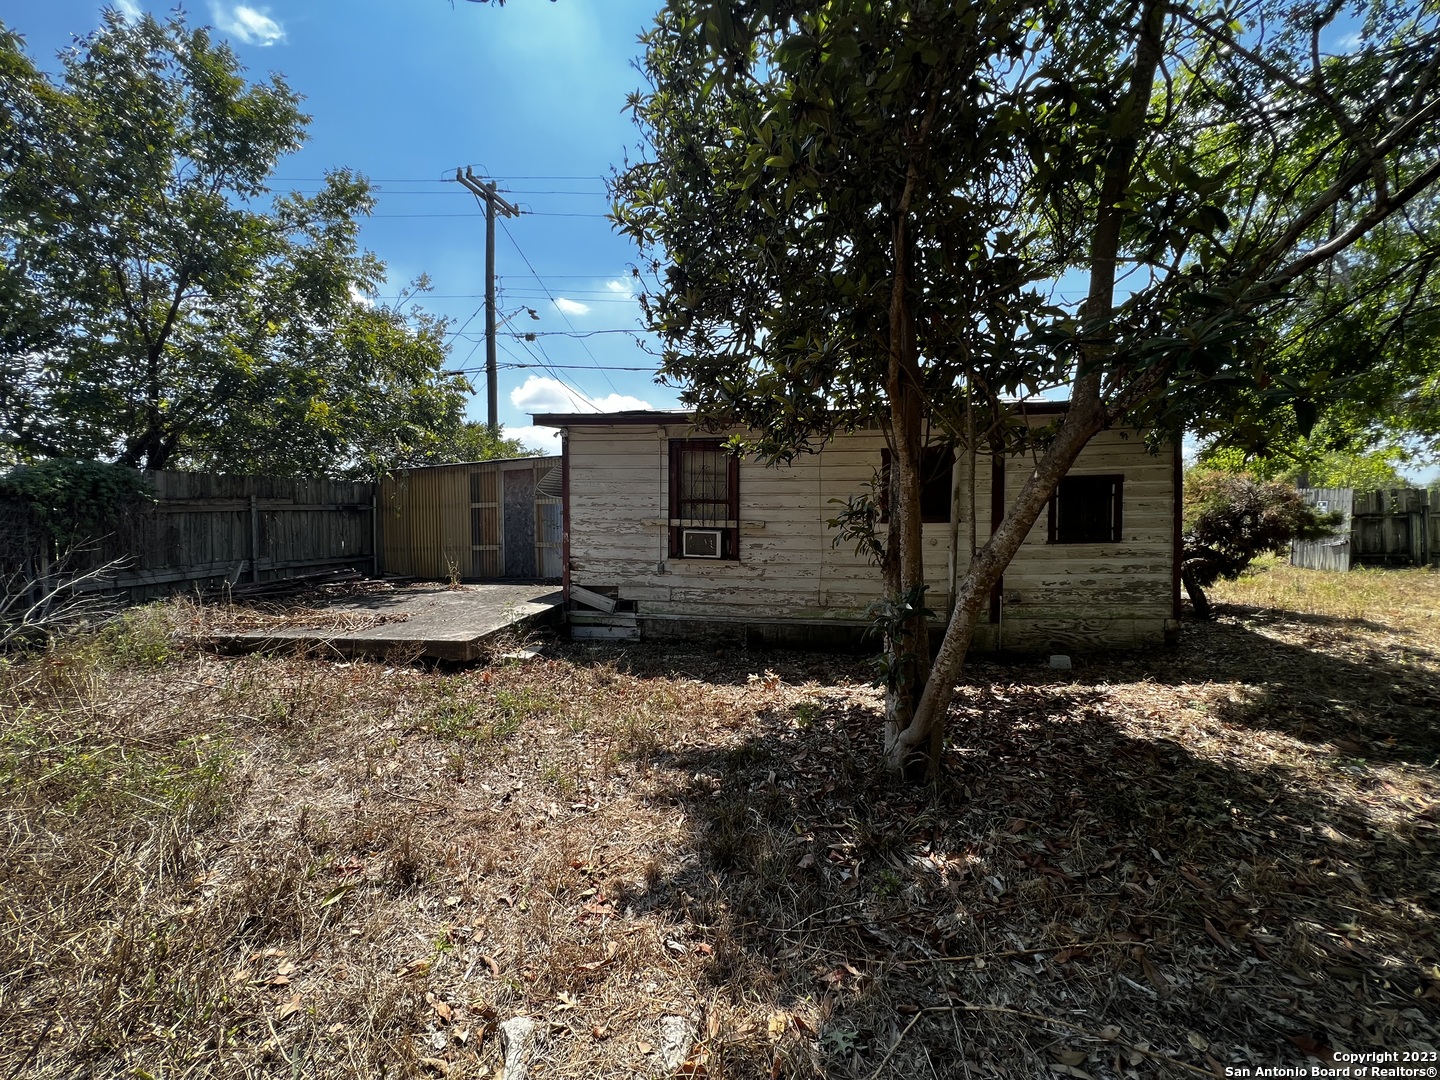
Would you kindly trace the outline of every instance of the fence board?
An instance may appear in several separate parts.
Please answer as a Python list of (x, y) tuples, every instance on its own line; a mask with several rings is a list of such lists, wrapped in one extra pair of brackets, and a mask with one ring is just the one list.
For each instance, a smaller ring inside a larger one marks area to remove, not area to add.
[[(98, 584), (104, 589), (141, 600), (181, 587), (204, 587), (230, 580), (274, 580), (330, 568), (373, 569), (375, 557), (374, 484), (343, 481), (159, 471), (144, 474), (154, 501), (127, 514), (112, 534), (89, 541), (82, 550), (69, 553), (68, 573), (80, 574), (119, 559), (124, 566)], [(51, 550), (49, 540), (32, 528), (0, 533), (0, 571), (8, 582), (29, 575), (42, 561), (65, 554)], [(24, 505), (0, 504), (0, 517), (20, 521), (29, 515)]]
[(1346, 570), (1359, 565), (1398, 566), (1440, 565), (1440, 486), (1428, 490), (1411, 488), (1358, 492), (1348, 489), (1323, 488), (1301, 489), (1301, 494), (1309, 504), (1342, 511), (1345, 516), (1337, 536), (1314, 542), (1292, 544), (1291, 563), (1313, 569)]
[(1314, 541), (1294, 542), (1291, 549), (1291, 565), (1320, 570), (1347, 571), (1351, 568), (1352, 555), (1351, 530), (1355, 494), (1352, 489), (1330, 488), (1301, 489), (1300, 493), (1307, 503), (1323, 513), (1340, 511), (1342, 519), (1334, 535)]

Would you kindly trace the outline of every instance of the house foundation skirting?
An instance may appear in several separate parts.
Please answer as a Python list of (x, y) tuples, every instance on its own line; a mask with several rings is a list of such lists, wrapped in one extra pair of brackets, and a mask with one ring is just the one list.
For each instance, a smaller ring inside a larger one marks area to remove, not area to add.
[[(757, 648), (778, 647), (863, 653), (879, 652), (879, 644), (868, 621), (847, 619), (769, 619), (738, 616), (699, 616), (637, 612), (632, 615), (640, 640), (657, 642), (674, 641)], [(976, 651), (1042, 654), (1058, 651), (1082, 653), (1129, 648), (1146, 648), (1175, 643), (1180, 625), (1175, 620), (1158, 618), (1107, 618), (1058, 620), (1015, 620), (999, 625), (984, 623), (977, 627), (973, 647)], [(945, 624), (932, 623), (931, 646), (937, 649)]]

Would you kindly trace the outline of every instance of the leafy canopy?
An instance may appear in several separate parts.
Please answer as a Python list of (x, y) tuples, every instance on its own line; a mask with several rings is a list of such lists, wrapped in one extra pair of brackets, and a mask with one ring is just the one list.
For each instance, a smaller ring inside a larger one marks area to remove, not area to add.
[(1410, 460), (1401, 448), (1394, 446), (1360, 452), (1328, 450), (1323, 442), (1311, 439), (1300, 441), (1285, 457), (1253, 458), (1236, 448), (1215, 444), (1202, 451), (1198, 459), (1202, 467), (1236, 473), (1248, 473), (1262, 480), (1276, 480), (1299, 487), (1351, 488), (1360, 491), (1401, 488), (1409, 485), (1398, 469)]
[(162, 22), (149, 15), (130, 21), (107, 9), (101, 28), (63, 53), (56, 79), (36, 69), (15, 33), (0, 27), (0, 445), (12, 461), (51, 456), (101, 457), (144, 468), (192, 467), (285, 473), (341, 473), (405, 455), (428, 435), (458, 427), (467, 383), (443, 372), (443, 322), (414, 309), (376, 307), (367, 299), (384, 279), (384, 265), (358, 245), (358, 219), (374, 205), (366, 180), (342, 169), (331, 173), (319, 194), (269, 197), (268, 180), (279, 158), (301, 146), (308, 120), (281, 76), (248, 83), (234, 53), (177, 14)]
[(61, 551), (95, 540), (112, 530), (120, 516), (144, 503), (150, 494), (143, 475), (131, 469), (99, 462), (68, 459), (51, 459), (31, 465), (15, 467), (0, 477), (0, 500), (9, 499), (24, 504)]
[[(927, 402), (944, 403), (969, 374), (999, 395), (1059, 379), (1055, 357), (1024, 348), (1014, 331), (1042, 306), (1028, 284), (1036, 272), (1019, 257), (1034, 244), (1028, 224), (1016, 214), (1018, 130), (1013, 88), (1033, 25), (1027, 5), (1000, 0), (987, 4), (758, 4), (739, 15), (723, 4), (671, 2), (643, 40), (649, 89), (629, 101), (649, 153), (616, 178), (616, 219), (649, 258), (657, 283), (641, 300), (650, 324), (663, 338), (662, 372), (683, 387), (681, 400), (705, 414), (751, 426), (761, 450), (780, 455), (835, 429), (871, 422), (886, 411), (889, 350), (903, 336)], [(904, 327), (892, 326), (896, 296), (897, 223), (903, 222)]]

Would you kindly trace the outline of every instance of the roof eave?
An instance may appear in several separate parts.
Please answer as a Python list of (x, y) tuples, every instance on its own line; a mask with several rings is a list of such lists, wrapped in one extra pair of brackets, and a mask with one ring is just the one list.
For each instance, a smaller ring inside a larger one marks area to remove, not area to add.
[(691, 424), (695, 421), (692, 412), (672, 411), (630, 411), (610, 413), (537, 413), (531, 414), (534, 425), (561, 428), (579, 426), (642, 425)]

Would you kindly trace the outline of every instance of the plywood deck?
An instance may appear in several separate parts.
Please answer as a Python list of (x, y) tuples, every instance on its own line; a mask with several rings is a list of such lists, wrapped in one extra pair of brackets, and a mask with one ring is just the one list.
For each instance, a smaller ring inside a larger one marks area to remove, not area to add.
[(440, 660), (464, 662), (480, 658), (493, 635), (559, 620), (562, 612), (561, 592), (555, 585), (479, 584), (450, 588), (438, 585), (418, 585), (336, 601), (328, 611), (404, 615), (408, 617), (359, 630), (290, 627), (226, 635), (215, 640), (215, 645), (248, 651), (297, 643), (314, 643), (350, 656), (379, 656), (405, 654)]

